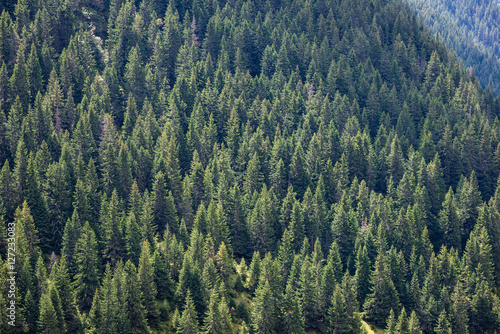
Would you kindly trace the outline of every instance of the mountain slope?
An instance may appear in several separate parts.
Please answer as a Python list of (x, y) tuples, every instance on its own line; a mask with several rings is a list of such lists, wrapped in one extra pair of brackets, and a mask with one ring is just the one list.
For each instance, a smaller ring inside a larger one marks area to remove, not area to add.
[(500, 6), (498, 2), (490, 0), (484, 1), (471, 1), (465, 0), (457, 1), (435, 0), (407, 0), (408, 4), (415, 10), (426, 26), (434, 33), (438, 34), (448, 47), (452, 48), (463, 61), (465, 66), (474, 68), (480, 82), (485, 89), (491, 83), (494, 94), (498, 96), (500, 77), (500, 51), (499, 47), (500, 29)]
[[(420, 24), (409, 7), (399, 0), (233, 1), (202, 0), (79, 2), (38, 2), (19, 0), (13, 12), (0, 15), (0, 215), (3, 224), (0, 230), (1, 283), (8, 278), (8, 228), (16, 224), (16, 305), (20, 305), (14, 332), (89, 333), (305, 333), (363, 333), (367, 323), (399, 332), (492, 332), (499, 326), (500, 248), (500, 185), (500, 145), (499, 100), (482, 88), (474, 73), (461, 67), (458, 59)], [(6, 285), (0, 285), (0, 333), (14, 331), (3, 319), (10, 299)]]

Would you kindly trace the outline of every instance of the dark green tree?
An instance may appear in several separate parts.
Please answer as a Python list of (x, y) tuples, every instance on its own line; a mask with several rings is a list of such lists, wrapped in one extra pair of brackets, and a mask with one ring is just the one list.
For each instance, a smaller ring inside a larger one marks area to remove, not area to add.
[(367, 319), (379, 326), (383, 326), (390, 313), (391, 309), (399, 313), (400, 305), (400, 300), (396, 289), (388, 271), (385, 261), (385, 256), (380, 252), (376, 260), (374, 270), (371, 275), (372, 289), (371, 293), (367, 295), (367, 298), (364, 304), (364, 309)]
[(92, 304), (94, 293), (98, 286), (99, 282), (99, 273), (98, 247), (94, 231), (91, 228), (87, 221), (82, 229), (80, 236), (76, 244), (75, 254), (75, 258), (77, 266), (77, 270), (75, 277), (74, 285), (76, 302), (82, 311), (89, 311)]
[(198, 333), (198, 317), (193, 300), (191, 296), (189, 288), (186, 295), (185, 307), (184, 305), (184, 310), (178, 324), (177, 329), (177, 334), (194, 334)]
[(142, 244), (141, 250), (141, 254), (139, 259), (138, 274), (140, 289), (142, 293), (147, 318), (150, 325), (156, 324), (157, 319), (159, 315), (157, 307), (155, 302), (157, 293), (156, 286), (154, 280), (154, 271), (150, 251), (149, 244), (146, 239)]

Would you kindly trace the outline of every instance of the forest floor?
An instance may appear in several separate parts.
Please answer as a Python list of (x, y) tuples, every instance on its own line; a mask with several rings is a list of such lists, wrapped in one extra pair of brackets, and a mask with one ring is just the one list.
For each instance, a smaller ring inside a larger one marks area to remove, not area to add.
[(373, 330), (371, 325), (370, 325), (366, 322), (362, 320), (362, 323), (366, 330), (368, 334), (383, 334), (384, 332), (384, 330), (374, 326), (373, 325)]

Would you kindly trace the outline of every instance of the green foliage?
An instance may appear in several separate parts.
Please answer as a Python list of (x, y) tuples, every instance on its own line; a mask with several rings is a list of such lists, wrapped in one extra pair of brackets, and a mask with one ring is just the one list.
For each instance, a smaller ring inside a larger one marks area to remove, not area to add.
[(154, 281), (154, 276), (153, 265), (150, 252), (149, 244), (146, 239), (142, 244), (141, 250), (141, 254), (139, 260), (138, 273), (138, 277), (140, 288), (141, 293), (142, 291), (143, 302), (146, 312), (148, 320), (150, 324), (155, 324), (159, 315), (155, 300), (157, 293), (156, 285)]
[(371, 279), (372, 283), (372, 292), (368, 295), (364, 305), (364, 309), (366, 313), (367, 319), (379, 326), (383, 326), (390, 313), (390, 309), (399, 311), (400, 307), (400, 299), (393, 282), (389, 274), (383, 253), (380, 252), (375, 263), (375, 269), (372, 273)]
[[(418, 2), (411, 0), (407, 1), (423, 20), (424, 24), (443, 41), (448, 47), (453, 49), (462, 60), (467, 67), (473, 67), (483, 88), (491, 86), (491, 90), (498, 95), (498, 87), (495, 80), (499, 73), (499, 51), (492, 39), (498, 34), (498, 25), (496, 21), (487, 19), (499, 11), (494, 1), (478, 2), (462, 1), (453, 3), (448, 1), (428, 1)], [(428, 79), (430, 89), (438, 76), (439, 62), (436, 66), (429, 64), (426, 73), (426, 83)], [(477, 36), (475, 40), (471, 40), (473, 36)], [(437, 53), (434, 57), (439, 61)]]
[[(455, 56), (425, 30), (401, 0), (228, 2), (210, 1), (78, 2), (20, 2), (0, 4), (0, 57), (0, 222), (0, 280), (8, 276), (9, 234), (15, 233), (19, 332), (124, 333), (173, 332), (240, 333), (362, 332), (361, 319), (392, 332), (491, 332), (498, 327), (498, 293), (500, 273), (500, 192), (494, 189), (500, 170), (499, 103), (491, 89), (483, 91), (473, 71), (462, 68)], [(479, 47), (487, 39), (492, 49), (496, 38), (493, 9), (489, 7), (467, 25), (476, 32)], [(0, 332), (5, 331), (6, 286), (0, 293)]]
[(177, 333), (180, 334), (184, 333), (189, 334), (194, 334), (198, 333), (198, 317), (189, 289), (188, 290), (186, 296), (186, 302), (185, 300), (184, 310), (181, 317), (178, 322), (177, 329)]
[(75, 296), (77, 303), (82, 310), (89, 310), (93, 300), (94, 293), (99, 283), (99, 262), (97, 244), (94, 231), (90, 227), (88, 223), (86, 223), (83, 228), (80, 236), (76, 244), (75, 251), (75, 260), (77, 267), (74, 284), (75, 290)]

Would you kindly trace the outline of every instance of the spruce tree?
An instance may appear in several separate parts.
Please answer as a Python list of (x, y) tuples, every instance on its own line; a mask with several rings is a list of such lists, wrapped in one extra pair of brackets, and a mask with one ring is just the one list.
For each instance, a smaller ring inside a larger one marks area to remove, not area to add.
[(131, 261), (127, 261), (124, 267), (124, 272), (126, 276), (126, 286), (128, 290), (127, 310), (132, 332), (137, 333), (149, 333), (150, 330), (147, 324), (146, 310), (144, 306), (144, 302), (139, 279), (138, 278), (136, 268)]
[(135, 215), (132, 211), (127, 218), (125, 225), (125, 233), (124, 231), (125, 236), (127, 256), (134, 264), (139, 264), (139, 259), (141, 252), (139, 245), (142, 244), (142, 237), (141, 230)]
[(154, 273), (152, 265), (152, 261), (150, 251), (149, 244), (146, 239), (142, 244), (141, 250), (141, 254), (139, 260), (138, 275), (140, 287), (140, 291), (142, 292), (144, 303), (149, 324), (151, 325), (156, 324), (159, 313), (155, 302), (157, 293), (156, 286), (154, 280)]
[(198, 334), (198, 317), (191, 294), (188, 288), (186, 295), (185, 303), (181, 318), (179, 320), (176, 333), (179, 334)]
[(437, 334), (450, 334), (452, 333), (452, 329), (449, 321), (447, 317), (446, 312), (447, 311), (443, 310), (440, 315), (436, 326), (433, 331)]
[(273, 294), (270, 287), (269, 282), (266, 280), (260, 284), (256, 291), (252, 309), (251, 314), (252, 323), (255, 333), (265, 333), (267, 334), (276, 333), (276, 321), (277, 319), (276, 314), (275, 303), (273, 299)]
[(371, 286), (370, 281), (370, 271), (371, 265), (367, 250), (366, 245), (359, 248), (358, 251), (356, 261), (356, 270), (355, 275), (358, 294), (358, 300), (362, 305), (366, 297), (369, 294)]
[(68, 332), (75, 333), (80, 333), (83, 328), (80, 318), (79, 312), (76, 305), (66, 261), (64, 256), (63, 256), (55, 269), (51, 269), (55, 272), (55, 287), (57, 288), (66, 325)]
[(281, 302), (280, 308), (282, 325), (281, 323), (280, 328), (287, 333), (295, 333), (300, 334), (304, 333), (304, 318), (301, 310), (299, 297), (297, 293), (293, 288), (290, 282), (286, 287), (285, 293)]
[(229, 314), (222, 311), (227, 310), (227, 305), (223, 296), (220, 296), (216, 289), (213, 289), (210, 298), (210, 300), (207, 311), (203, 320), (202, 333), (210, 334), (227, 333), (232, 333), (232, 328), (230, 323)]
[(75, 258), (77, 266), (77, 270), (74, 283), (76, 301), (82, 311), (89, 311), (92, 304), (94, 293), (99, 284), (98, 252), (97, 243), (94, 231), (89, 226), (88, 222), (86, 222), (83, 228), (80, 236), (76, 244), (75, 253)]
[(38, 332), (46, 334), (53, 333), (57, 334), (65, 332), (64, 328), (61, 328), (61, 323), (60, 323), (50, 295), (47, 291), (46, 293), (43, 293), (40, 299), (40, 307), (38, 323)]
[(391, 309), (399, 312), (400, 306), (400, 302), (399, 297), (393, 282), (389, 274), (384, 255), (380, 252), (376, 260), (374, 270), (371, 275), (372, 289), (371, 293), (367, 295), (367, 298), (364, 304), (364, 310), (366, 313), (367, 319), (379, 326), (383, 326), (390, 313)]
[(345, 300), (342, 290), (339, 284), (337, 284), (333, 294), (330, 307), (328, 311), (329, 330), (333, 333), (350, 333), (352, 329), (350, 327), (348, 321), (349, 316), (346, 311)]
[(358, 229), (358, 225), (353, 211), (349, 204), (347, 195), (343, 195), (339, 204), (333, 205), (330, 214), (332, 218), (331, 228), (334, 241), (337, 243), (340, 255), (343, 263), (347, 263), (349, 256), (352, 256), (356, 235)]
[(103, 234), (104, 247), (103, 254), (106, 259), (110, 261), (113, 266), (126, 252), (126, 246), (124, 233), (125, 215), (121, 210), (121, 204), (118, 198), (118, 194), (116, 190), (114, 190), (110, 199), (106, 206), (101, 206), (101, 220), (104, 224), (103, 228), (104, 236)]
[(474, 333), (492, 333), (498, 329), (500, 324), (500, 320), (494, 305), (496, 299), (498, 303), (498, 299), (493, 295), (487, 280), (483, 279), (476, 284), (476, 289), (471, 301), (470, 324), (470, 331)]
[(453, 333), (465, 334), (469, 333), (469, 318), (468, 314), (469, 304), (469, 299), (465, 294), (462, 282), (458, 282), (455, 287), (453, 293), (451, 297), (452, 301), (451, 314), (452, 320), (452, 329)]
[(459, 218), (458, 211), (452, 189), (450, 188), (447, 194), (443, 203), (443, 207), (439, 214), (440, 227), (443, 234), (443, 244), (450, 248), (453, 247), (459, 250), (461, 247), (461, 238), (460, 223)]

